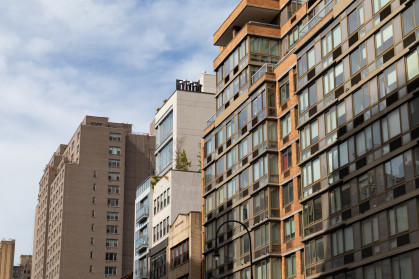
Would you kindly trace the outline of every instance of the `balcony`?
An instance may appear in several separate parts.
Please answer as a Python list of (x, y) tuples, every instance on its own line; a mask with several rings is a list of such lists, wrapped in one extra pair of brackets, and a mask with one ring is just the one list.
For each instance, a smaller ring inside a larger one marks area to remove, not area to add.
[(136, 240), (135, 247), (136, 250), (140, 251), (147, 248), (148, 246), (149, 241), (148, 240), (148, 235), (145, 235), (140, 238)]
[(141, 222), (142, 221), (149, 216), (149, 208), (148, 206), (144, 206), (136, 212), (136, 218), (137, 222)]
[(256, 83), (264, 74), (269, 73), (274, 73), (275, 66), (276, 66), (275, 64), (265, 63), (252, 77), (251, 81), (252, 85)]
[(255, 0), (242, 0), (238, 5), (218, 29), (213, 36), (213, 41), (214, 45), (221, 46), (225, 46), (232, 40), (233, 36), (233, 31), (237, 33), (237, 29), (241, 29), (250, 21), (254, 21), (262, 23), (270, 23), (280, 13), (279, 6), (279, 0), (267, 0), (263, 1)]
[(301, 39), (311, 30), (328, 14), (333, 10), (334, 4), (334, 0), (330, 0), (312, 19), (310, 19), (308, 23), (303, 27), (302, 28), (299, 34), (299, 39)]
[(216, 114), (215, 113), (207, 120), (207, 124), (206, 127), (208, 127), (213, 123), (215, 122)]

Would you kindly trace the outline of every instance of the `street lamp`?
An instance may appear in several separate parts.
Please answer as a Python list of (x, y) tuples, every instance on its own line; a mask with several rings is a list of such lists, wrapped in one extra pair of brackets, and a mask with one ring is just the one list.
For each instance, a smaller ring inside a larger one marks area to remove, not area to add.
[(252, 257), (252, 245), (251, 240), (250, 233), (248, 229), (242, 222), (235, 220), (227, 220), (220, 225), (217, 230), (215, 240), (215, 246), (213, 252), (213, 257), (214, 257), (216, 261), (218, 261), (220, 257), (220, 255), (218, 251), (218, 234), (221, 227), (225, 224), (231, 222), (238, 223), (246, 229), (249, 240), (250, 254), (250, 271), (251, 279), (253, 279), (253, 273), (252, 268), (253, 264)]

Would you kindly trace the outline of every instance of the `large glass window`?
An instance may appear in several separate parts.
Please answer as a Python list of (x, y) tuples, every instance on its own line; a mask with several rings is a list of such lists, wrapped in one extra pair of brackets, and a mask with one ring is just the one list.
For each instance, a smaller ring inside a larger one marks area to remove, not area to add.
[(338, 212), (343, 209), (349, 207), (351, 203), (350, 196), (350, 184), (346, 184), (336, 188), (329, 193), (330, 203), (330, 210), (331, 214)]
[(378, 220), (377, 215), (374, 215), (366, 220), (362, 221), (361, 225), (362, 231), (362, 241), (363, 245), (367, 245), (372, 243), (376, 241), (378, 241), (379, 237), (378, 230)]
[(385, 163), (384, 166), (386, 180), (386, 184), (387, 188), (391, 187), (399, 183), (404, 181), (404, 172), (403, 155), (400, 155), (396, 157)]
[(264, 124), (259, 126), (253, 133), (252, 135), (253, 141), (253, 149), (257, 148), (258, 147), (265, 142), (267, 138), (266, 127), (266, 121)]
[(376, 13), (389, 2), (391, 1), (389, 0), (373, 0), (373, 11), (374, 15)]
[(313, 106), (317, 102), (316, 91), (316, 82), (309, 87), (304, 90), (299, 97), (300, 114), (309, 108)]
[(296, 255), (294, 254), (285, 258), (286, 262), (286, 277), (287, 279), (292, 277), (296, 276)]
[(390, 22), (380, 29), (380, 31), (375, 34), (376, 55), (377, 56), (378, 56), (391, 46), (393, 45), (393, 27), (392, 22)]
[(156, 139), (157, 146), (161, 144), (171, 135), (173, 128), (173, 111), (171, 111), (158, 126), (156, 133), (157, 135), (157, 141)]
[(305, 262), (306, 266), (308, 266), (323, 260), (324, 259), (324, 255), (323, 238), (318, 238), (320, 239), (313, 240), (306, 244), (305, 247), (304, 254), (305, 252)]
[(341, 229), (333, 233), (332, 234), (332, 248), (333, 256), (334, 256), (353, 250), (354, 246), (353, 245), (354, 240), (353, 235), (353, 231), (352, 226), (350, 226), (343, 229)]
[(400, 117), (399, 110), (397, 109), (386, 115), (388, 116), (384, 118), (381, 121), (382, 134), (383, 142), (385, 142), (400, 134), (401, 130)]
[(388, 68), (380, 75), (379, 74), (378, 80), (380, 97), (381, 98), (390, 93), (397, 88), (397, 80), (396, 67), (394, 63), (393, 65)]
[(326, 95), (341, 84), (343, 83), (343, 67), (342, 62), (336, 66), (328, 71), (323, 77), (324, 95)]
[(315, 66), (315, 54), (314, 47), (312, 48), (301, 56), (301, 57), (298, 61), (298, 71), (299, 77), (303, 76), (305, 73), (313, 67)]
[(269, 223), (268, 223), (261, 226), (255, 230), (255, 249), (257, 249), (260, 247), (264, 246), (269, 243)]
[(303, 187), (305, 187), (316, 181), (320, 179), (320, 159), (318, 158), (316, 159), (315, 159), (311, 162), (307, 164), (302, 167), (303, 185)]
[(408, 230), (409, 228), (408, 217), (408, 213), (406, 204), (400, 204), (388, 210), (389, 222), (390, 235), (394, 235)]
[(257, 96), (257, 97), (252, 100), (252, 117), (256, 116), (263, 108), (265, 108), (265, 96), (264, 92), (266, 91), (263, 91), (262, 93)]
[(368, 85), (368, 83), (367, 83), (360, 89), (353, 94), (353, 105), (355, 117), (357, 115), (369, 107), (370, 103)]
[(254, 216), (255, 215), (256, 215), (262, 211), (263, 211), (268, 208), (268, 189), (265, 189), (257, 194), (253, 199)]
[(372, 149), (372, 136), (371, 127), (369, 126), (360, 132), (355, 136), (356, 146), (356, 153), (357, 157), (361, 156)]
[(301, 143), (301, 149), (303, 150), (313, 144), (318, 141), (318, 122), (316, 119), (315, 121), (305, 127), (301, 132), (301, 140), (300, 145)]
[(366, 173), (365, 173), (358, 177), (358, 186), (360, 198), (360, 200), (363, 200), (371, 196), (375, 195), (376, 191), (375, 176), (375, 170), (371, 170)]
[(363, 4), (361, 4), (352, 12), (348, 15), (348, 21), (349, 33), (350, 35), (356, 31), (364, 22), (364, 17)]
[(156, 166), (157, 170), (157, 174), (161, 172), (172, 163), (173, 147), (173, 141), (170, 141), (166, 146), (162, 148), (160, 152), (158, 153)]
[[(406, 58), (407, 78), (407, 80), (410, 80), (417, 76), (419, 73), (419, 63), (418, 54), (419, 48), (416, 49), (416, 50), (409, 54)], [(419, 1), (417, 5), (418, 7), (418, 11), (419, 9)]]
[(380, 279), (382, 278), (381, 263), (382, 262), (376, 262), (365, 266), (364, 269), (364, 278), (373, 279)]
[(322, 38), (322, 56), (324, 57), (341, 43), (341, 32), (340, 23), (339, 25), (334, 28), (334, 29), (327, 33), (325, 37)]
[(267, 161), (267, 156), (266, 156), (259, 158), (253, 166), (253, 180), (256, 181), (260, 179), (262, 177), (267, 174), (267, 168), (268, 170)]
[(299, 23), (289, 34), (289, 48), (292, 48), (296, 42), (297, 42), (299, 38), (299, 34), (302, 28), (302, 23)]
[(286, 151), (281, 152), (282, 164), (282, 171), (286, 171), (287, 170), (292, 166), (292, 148), (290, 147), (285, 150)]
[(367, 60), (367, 55), (365, 43), (362, 43), (357, 49), (350, 54), (351, 68), (351, 74), (353, 75), (363, 68), (366, 64)]
[(279, 103), (284, 104), (289, 98), (289, 83), (287, 80), (280, 88), (280, 96), (281, 100), (280, 100), (281, 102)]
[(347, 143), (345, 140), (345, 142), (341, 144), (338, 146), (333, 147), (327, 154), (328, 162), (328, 173), (330, 173), (347, 164), (348, 162), (348, 152)]
[(321, 197), (314, 199), (307, 202), (303, 207), (304, 221), (304, 225), (307, 226), (322, 219), (322, 206)]
[(218, 177), (220, 175), (224, 172), (224, 156), (220, 158), (219, 158), (216, 163), (216, 177)]
[(392, 258), (391, 257), (392, 269), (392, 274), (394, 279), (413, 279), (412, 264), (411, 254), (409, 253), (405, 253)]

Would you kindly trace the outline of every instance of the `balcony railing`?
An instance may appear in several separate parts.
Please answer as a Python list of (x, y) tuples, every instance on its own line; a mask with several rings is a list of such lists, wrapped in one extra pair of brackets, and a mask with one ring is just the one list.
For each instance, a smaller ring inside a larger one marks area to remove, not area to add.
[(329, 12), (333, 10), (334, 4), (334, 0), (331, 0), (303, 27), (302, 28), (300, 31), (299, 35), (299, 39), (301, 39), (303, 37), (319, 23)]
[(136, 240), (136, 243), (135, 248), (139, 250), (140, 250), (144, 249), (148, 247), (148, 235), (145, 235), (140, 238)]
[(254, 84), (266, 73), (274, 73), (275, 65), (276, 64), (266, 63), (252, 76), (252, 84)]
[(216, 113), (214, 113), (207, 121), (207, 126), (206, 127), (210, 126), (211, 124), (215, 122), (216, 117)]
[(142, 279), (147, 278), (148, 274), (148, 272), (147, 267), (142, 267), (144, 268), (137, 268), (135, 271), (135, 278), (138, 279)]
[(149, 215), (149, 208), (148, 206), (144, 206), (136, 212), (136, 217), (138, 222), (141, 222), (143, 219), (148, 217)]

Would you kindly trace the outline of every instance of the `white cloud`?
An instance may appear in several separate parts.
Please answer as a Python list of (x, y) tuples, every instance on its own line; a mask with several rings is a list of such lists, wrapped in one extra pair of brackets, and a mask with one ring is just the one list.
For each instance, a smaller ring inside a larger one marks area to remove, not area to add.
[(139, 1), (135, 0), (106, 1), (80, 0), (28, 0), (16, 1), (0, 1), (0, 126), (4, 135), (0, 139), (0, 148), (3, 152), (0, 163), (1, 193), (8, 198), (0, 205), (3, 214), (0, 238), (16, 238), (16, 259), (22, 254), (32, 254), (33, 222), (39, 182), (44, 167), (60, 143), (67, 143), (75, 130), (86, 114), (110, 117), (110, 121), (134, 123), (134, 130), (147, 132), (157, 107), (161, 106), (163, 100), (173, 92), (176, 78), (196, 80), (203, 70), (212, 72), (212, 62), (218, 53), (217, 48), (212, 46), (212, 35), (239, 1), (209, 0), (204, 1), (182, 0)]

